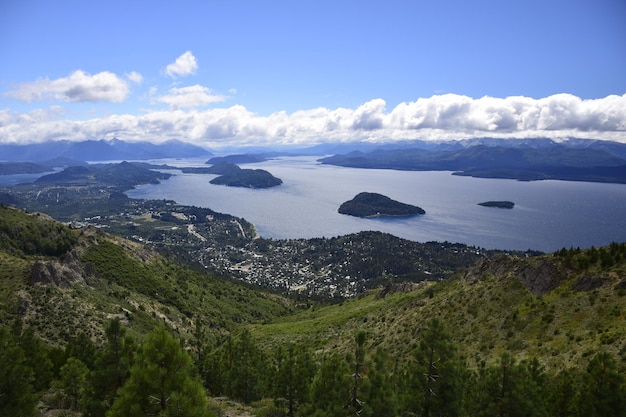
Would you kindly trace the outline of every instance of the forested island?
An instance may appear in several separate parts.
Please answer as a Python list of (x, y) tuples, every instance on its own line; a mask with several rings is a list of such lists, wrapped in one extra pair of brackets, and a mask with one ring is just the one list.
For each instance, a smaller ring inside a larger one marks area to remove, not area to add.
[(372, 217), (395, 216), (412, 216), (426, 213), (422, 208), (393, 200), (386, 196), (377, 193), (363, 192), (358, 194), (351, 200), (345, 202), (339, 207), (338, 212), (344, 214), (366, 218)]
[(488, 207), (494, 207), (499, 208), (510, 209), (514, 208), (514, 203), (510, 201), (488, 201), (486, 202), (478, 203), (478, 205)]
[(220, 176), (215, 178), (210, 181), (211, 184), (232, 186), (233, 187), (258, 188), (269, 188), (282, 184), (282, 180), (274, 176), (266, 170), (258, 169), (241, 169), (238, 165), (227, 162), (212, 165), (206, 172), (214, 174), (219, 174)]

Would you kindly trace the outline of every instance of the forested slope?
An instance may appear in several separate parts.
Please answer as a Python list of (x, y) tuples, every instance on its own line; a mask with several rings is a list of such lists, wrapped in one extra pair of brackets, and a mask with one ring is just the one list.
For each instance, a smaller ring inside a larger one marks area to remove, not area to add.
[(258, 416), (390, 416), (415, 415), (480, 416), (623, 416), (626, 409), (625, 374), (626, 364), (626, 243), (585, 250), (565, 249), (553, 254), (523, 259), (501, 254), (487, 258), (441, 282), (395, 283), (387, 276), (383, 287), (337, 304), (328, 305), (292, 300), (180, 266), (140, 244), (115, 237), (94, 228), (70, 229), (44, 216), (0, 206), (0, 415), (37, 415), (62, 412), (68, 415), (108, 416), (149, 415), (237, 415), (244, 409)]

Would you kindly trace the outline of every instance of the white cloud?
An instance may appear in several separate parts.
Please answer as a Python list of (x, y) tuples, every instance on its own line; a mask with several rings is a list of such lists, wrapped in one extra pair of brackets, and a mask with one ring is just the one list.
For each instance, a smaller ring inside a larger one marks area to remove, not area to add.
[(174, 63), (167, 65), (166, 70), (167, 75), (173, 78), (177, 76), (186, 76), (195, 73), (198, 67), (198, 65), (195, 57), (190, 51), (186, 51), (186, 52), (177, 58)]
[(14, 89), (5, 93), (5, 96), (26, 102), (46, 100), (77, 102), (95, 102), (99, 101), (120, 102), (124, 101), (128, 95), (129, 88), (126, 82), (113, 73), (106, 71), (91, 75), (78, 69), (67, 77), (52, 80), (45, 78), (32, 82), (20, 84)]
[(438, 95), (398, 105), (389, 111), (385, 109), (386, 102), (381, 99), (371, 100), (354, 109), (345, 108), (329, 109), (323, 107), (299, 111), (289, 114), (282, 111), (266, 116), (257, 115), (240, 105), (200, 110), (183, 108), (216, 102), (219, 96), (212, 95), (209, 89), (196, 85), (172, 89), (159, 99), (172, 108), (138, 115), (115, 115), (84, 121), (65, 120), (55, 116), (56, 109), (21, 114), (0, 110), (0, 142), (37, 142), (59, 139), (80, 140), (118, 137), (128, 140), (149, 140), (158, 142), (170, 139), (178, 139), (212, 147), (232, 145), (310, 144), (333, 141), (347, 142), (356, 140), (383, 141), (414, 139), (438, 140), (483, 137), (521, 138), (546, 137), (557, 139), (569, 137), (580, 137), (626, 141), (626, 95), (586, 100), (565, 93), (539, 99), (524, 97), (495, 98), (491, 97), (473, 98), (452, 94)]
[(168, 104), (172, 108), (180, 108), (197, 107), (217, 102), (221, 102), (225, 100), (224, 96), (212, 94), (209, 88), (197, 84), (192, 86), (173, 88), (169, 89), (169, 94), (157, 97), (156, 101)]
[(383, 128), (383, 121), (385, 105), (385, 101), (381, 99), (374, 99), (362, 105), (355, 110), (353, 126), (356, 129), (373, 130)]
[(141, 84), (143, 81), (143, 76), (139, 73), (135, 71), (129, 72), (131, 73), (126, 74), (127, 79), (128, 79), (134, 83), (139, 84)]
[(626, 130), (626, 96), (609, 96), (605, 98), (592, 100), (583, 100), (570, 94), (559, 94), (540, 99), (535, 99), (524, 97), (512, 97), (502, 98), (484, 97), (477, 99), (451, 94), (428, 97), (409, 103), (402, 103), (392, 110), (385, 122), (385, 127), (390, 129), (416, 131), (427, 129), (440, 129), (463, 134), (486, 134), (491, 133), (516, 135), (531, 132), (544, 132), (548, 136), (553, 132), (572, 130), (582, 132), (590, 131), (603, 132), (622, 131)]

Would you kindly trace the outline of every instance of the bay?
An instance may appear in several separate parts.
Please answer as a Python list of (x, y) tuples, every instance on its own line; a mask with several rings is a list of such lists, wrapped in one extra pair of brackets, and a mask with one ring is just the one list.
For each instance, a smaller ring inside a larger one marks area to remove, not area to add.
[[(148, 199), (171, 199), (181, 204), (199, 206), (244, 218), (253, 223), (262, 237), (280, 239), (330, 237), (368, 230), (381, 231), (418, 242), (435, 241), (457, 242), (489, 249), (556, 251), (561, 248), (600, 246), (626, 241), (626, 185), (559, 181), (541, 181), (527, 182), (503, 179), (484, 179), (456, 176), (448, 172), (435, 171), (421, 172), (348, 168), (318, 164), (315, 157), (285, 157), (254, 164), (241, 164), (243, 168), (265, 169), (283, 180), (283, 185), (267, 189), (248, 189), (213, 185), (208, 182), (216, 175), (200, 174), (184, 174), (177, 170), (167, 171), (176, 175), (158, 184), (141, 186), (127, 192), (130, 197)], [(407, 218), (385, 218), (363, 219), (339, 214), (337, 210), (340, 204), (363, 191), (380, 193), (398, 201), (419, 206), (426, 211), (425, 215)], [(482, 201), (509, 200), (516, 204), (512, 210), (478, 206)], [(182, 166), (205, 166), (201, 160), (160, 160), (151, 162)]]

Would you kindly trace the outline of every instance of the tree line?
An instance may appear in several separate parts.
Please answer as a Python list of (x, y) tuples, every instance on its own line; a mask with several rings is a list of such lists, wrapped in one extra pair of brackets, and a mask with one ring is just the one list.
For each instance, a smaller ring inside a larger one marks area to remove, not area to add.
[(457, 353), (457, 347), (440, 319), (432, 319), (420, 333), (411, 357), (406, 360), (390, 357), (383, 349), (370, 346), (366, 332), (356, 333), (352, 351), (344, 355), (334, 352), (313, 352), (309, 346), (289, 342), (268, 350), (262, 349), (247, 329), (216, 343), (206, 344), (202, 327), (197, 327), (195, 338), (187, 343), (175, 337), (164, 327), (159, 327), (147, 335), (140, 343), (126, 334), (126, 327), (118, 320), (111, 320), (106, 329), (106, 342), (98, 348), (85, 334), (79, 334), (62, 349), (50, 348), (17, 321), (11, 328), (0, 327), (0, 416), (34, 416), (44, 408), (65, 410), (66, 415), (113, 417), (153, 416), (222, 416), (220, 408), (209, 401), (210, 397), (226, 397), (249, 404), (262, 399), (273, 398), (273, 404), (257, 410), (256, 416), (263, 417), (430, 416), (538, 416), (626, 416), (626, 384), (622, 364), (610, 352), (598, 351), (585, 366), (546, 371), (538, 359), (519, 360), (509, 352), (503, 352), (494, 363), (481, 365), (478, 370), (467, 367)]

